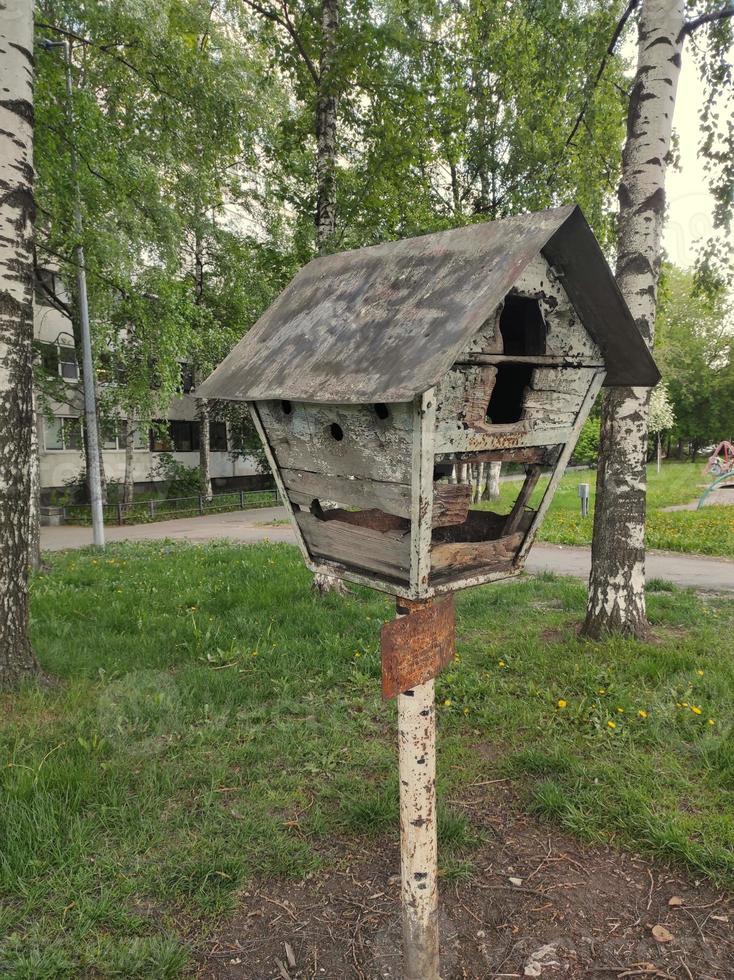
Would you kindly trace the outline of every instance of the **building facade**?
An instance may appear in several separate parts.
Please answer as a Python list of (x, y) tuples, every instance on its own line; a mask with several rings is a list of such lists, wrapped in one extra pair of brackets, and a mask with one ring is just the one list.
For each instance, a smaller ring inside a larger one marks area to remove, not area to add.
[[(37, 291), (34, 316), (34, 335), (37, 349), (47, 373), (58, 376), (60, 383), (54, 386), (54, 397), (37, 395), (41, 490), (44, 502), (78, 482), (85, 467), (82, 420), (84, 410), (82, 385), (71, 323), (67, 315), (49, 301), (49, 296), (64, 296), (63, 287), (52, 270), (45, 269), (41, 273), (47, 288)], [(162, 489), (166, 479), (162, 472), (162, 453), (191, 469), (199, 463), (199, 424), (196, 418), (196, 400), (192, 393), (193, 377), (186, 364), (182, 364), (181, 395), (169, 404), (164, 418), (156, 419), (153, 427), (137, 427), (134, 432), (133, 475), (136, 489)], [(221, 421), (211, 421), (210, 426), (210, 468), (213, 491), (270, 486), (271, 480), (259, 473), (254, 460), (235, 454), (228, 425)], [(125, 449), (120, 422), (108, 420), (102, 424), (102, 457), (106, 481), (122, 482), (125, 475)]]

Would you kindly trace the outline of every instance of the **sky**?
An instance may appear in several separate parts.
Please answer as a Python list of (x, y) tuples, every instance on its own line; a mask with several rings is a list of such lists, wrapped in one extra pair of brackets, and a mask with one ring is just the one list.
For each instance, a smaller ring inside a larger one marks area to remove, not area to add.
[[(673, 122), (678, 137), (680, 164), (679, 169), (669, 168), (666, 177), (666, 190), (668, 206), (668, 216), (664, 233), (664, 246), (669, 260), (680, 267), (690, 267), (695, 263), (697, 243), (708, 238), (713, 230), (713, 201), (707, 190), (707, 176), (697, 153), (700, 140), (698, 114), (704, 98), (703, 89), (694, 60), (685, 48)], [(729, 238), (730, 246), (734, 250), (734, 231)], [(729, 55), (734, 60), (734, 48)]]

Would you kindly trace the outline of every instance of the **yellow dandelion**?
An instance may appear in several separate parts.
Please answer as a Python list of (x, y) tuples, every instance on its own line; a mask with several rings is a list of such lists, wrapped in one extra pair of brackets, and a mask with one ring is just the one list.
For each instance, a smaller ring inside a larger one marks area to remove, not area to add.
[(464, 715), (468, 715), (470, 709), (467, 707), (466, 706), (463, 710)]
[(602, 688), (601, 688), (596, 692), (600, 695), (604, 695), (606, 694), (606, 690)]
[(624, 713), (625, 711), (624, 707), (618, 706), (615, 710), (619, 713)]
[(707, 723), (711, 726), (714, 726), (716, 722), (715, 723), (715, 719), (711, 718), (709, 718)]
[(643, 709), (641, 709), (637, 712), (639, 717), (644, 719), (648, 717), (648, 712)]
[(702, 713), (702, 709), (700, 707), (692, 705), (691, 710), (694, 714), (699, 715), (703, 714)]
[(447, 707), (451, 706), (452, 702), (451, 699), (445, 699), (443, 703), (443, 705)]
[(617, 724), (613, 721), (609, 720), (607, 723), (607, 727), (613, 730), (617, 728)]
[(567, 706), (567, 701), (564, 699), (559, 699), (557, 702), (557, 707), (560, 709), (565, 709)]
[(702, 669), (698, 669), (696, 672), (696, 673), (699, 677), (703, 677), (704, 675), (704, 670)]
[(681, 707), (686, 708), (690, 707), (689, 706), (688, 702), (683, 701), (682, 703), (681, 701)]
[(259, 651), (255, 650), (253, 651), (252, 651), (251, 655), (253, 658), (258, 656), (258, 652)]
[(498, 666), (501, 668), (505, 668), (507, 666), (505, 661), (503, 660), (499, 660), (498, 662)]
[(356, 658), (360, 658), (361, 657), (361, 653), (358, 651), (357, 650), (354, 654), (355, 659)]

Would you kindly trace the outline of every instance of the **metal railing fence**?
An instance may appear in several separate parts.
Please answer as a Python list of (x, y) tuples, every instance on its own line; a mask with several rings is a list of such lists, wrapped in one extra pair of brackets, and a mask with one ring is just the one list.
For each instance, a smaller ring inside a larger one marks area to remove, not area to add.
[[(277, 489), (252, 491), (242, 490), (216, 494), (209, 500), (203, 495), (174, 498), (152, 498), (147, 500), (135, 501), (131, 504), (116, 503), (104, 505), (103, 510), (105, 524), (145, 523), (169, 519), (174, 517), (279, 506), (281, 502)], [(89, 505), (72, 505), (62, 507), (64, 523), (79, 524), (91, 524), (91, 509)]]

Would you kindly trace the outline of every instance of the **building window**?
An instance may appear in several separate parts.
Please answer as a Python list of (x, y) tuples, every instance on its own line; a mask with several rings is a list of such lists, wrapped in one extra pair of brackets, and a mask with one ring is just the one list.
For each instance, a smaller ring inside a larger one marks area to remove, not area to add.
[(170, 436), (168, 423), (162, 420), (156, 420), (150, 431), (150, 452), (172, 452), (173, 446)]
[(222, 452), (227, 452), (228, 448), (227, 430), (225, 422), (214, 421), (210, 423), (210, 447), (211, 451)]
[(61, 416), (54, 416), (50, 417), (44, 417), (43, 422), (44, 447), (45, 451), (65, 451), (82, 450), (83, 444), (81, 426), (81, 420), (77, 418)]
[(199, 447), (199, 436), (198, 423), (190, 421), (174, 420), (170, 422), (170, 435), (176, 452), (185, 452), (198, 451)]
[(41, 343), (41, 362), (44, 369), (50, 374), (54, 374), (69, 381), (77, 381), (79, 377), (79, 370), (74, 347), (57, 343)]
[(105, 450), (116, 450), (123, 447), (119, 439), (117, 421), (114, 419), (106, 419), (101, 421), (100, 425), (102, 442), (102, 448)]
[[(150, 448), (152, 452), (198, 452), (200, 447), (199, 426), (199, 421), (171, 420), (167, 423), (161, 421), (157, 423), (158, 429), (151, 430)], [(226, 422), (212, 421), (209, 428), (210, 440), (210, 450), (214, 452), (228, 452), (228, 446)]]

